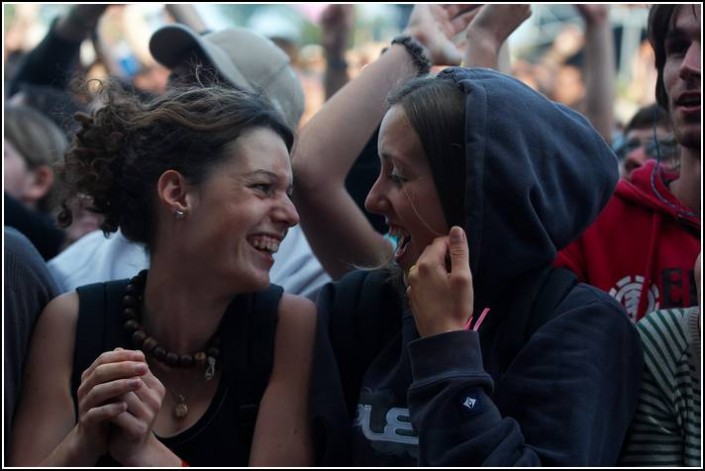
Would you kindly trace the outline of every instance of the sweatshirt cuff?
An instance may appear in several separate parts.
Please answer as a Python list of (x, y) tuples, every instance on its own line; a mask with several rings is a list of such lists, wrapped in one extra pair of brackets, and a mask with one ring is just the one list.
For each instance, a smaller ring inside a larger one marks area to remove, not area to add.
[(409, 351), (414, 382), (430, 382), (463, 376), (487, 376), (483, 368), (479, 337), (478, 333), (474, 331), (454, 331), (417, 339), (409, 343)]

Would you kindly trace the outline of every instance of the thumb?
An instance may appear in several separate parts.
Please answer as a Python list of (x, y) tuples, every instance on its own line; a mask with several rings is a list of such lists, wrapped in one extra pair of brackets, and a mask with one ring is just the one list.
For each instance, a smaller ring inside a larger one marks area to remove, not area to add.
[(469, 268), (469, 252), (465, 232), (460, 226), (453, 226), (450, 231), (449, 235), (451, 267), (451, 271), (455, 271), (462, 268)]

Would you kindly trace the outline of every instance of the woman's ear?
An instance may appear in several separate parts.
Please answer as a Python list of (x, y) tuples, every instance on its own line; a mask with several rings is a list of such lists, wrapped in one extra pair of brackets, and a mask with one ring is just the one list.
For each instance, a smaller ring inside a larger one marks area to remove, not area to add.
[(31, 177), (22, 198), (25, 201), (31, 204), (35, 204), (37, 203), (48, 194), (52, 187), (55, 179), (54, 172), (49, 165), (40, 165), (31, 170)]
[(190, 205), (188, 196), (189, 190), (189, 186), (184, 176), (176, 170), (166, 170), (160, 177), (157, 183), (157, 193), (160, 204), (166, 208), (170, 213), (179, 214), (186, 214), (189, 210)]

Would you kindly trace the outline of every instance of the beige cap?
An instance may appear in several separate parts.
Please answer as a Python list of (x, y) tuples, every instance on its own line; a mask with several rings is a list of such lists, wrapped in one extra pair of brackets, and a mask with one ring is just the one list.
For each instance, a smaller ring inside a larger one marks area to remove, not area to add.
[(225, 79), (235, 85), (251, 91), (258, 90), (264, 93), (283, 114), (288, 124), (295, 130), (304, 109), (304, 95), (300, 82), (291, 68), (288, 55), (270, 40), (245, 28), (233, 27), (200, 36), (188, 28), (180, 24), (172, 24), (161, 28), (152, 35), (149, 45), (152, 56), (160, 63), (170, 69), (175, 67), (193, 51), (197, 51), (207, 59)]

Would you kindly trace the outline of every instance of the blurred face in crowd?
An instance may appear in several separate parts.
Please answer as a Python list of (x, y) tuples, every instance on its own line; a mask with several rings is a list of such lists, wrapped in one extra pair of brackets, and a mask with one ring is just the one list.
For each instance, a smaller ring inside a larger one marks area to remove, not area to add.
[(34, 209), (38, 201), (46, 195), (50, 190), (54, 180), (54, 173), (50, 166), (46, 165), (41, 165), (31, 168), (26, 160), (9, 140), (4, 139), (4, 183), (5, 193), (22, 203), (30, 209)]
[(671, 117), (678, 142), (685, 147), (699, 149), (701, 144), (701, 5), (682, 5), (677, 8), (672, 17), (671, 24), (665, 40), (666, 59), (663, 71), (664, 84), (668, 97)]
[(24, 193), (24, 188), (30, 176), (30, 172), (27, 165), (26, 161), (9, 141), (5, 139), (4, 142), (4, 188), (6, 193), (16, 199), (21, 200)]
[(638, 128), (630, 130), (625, 137), (625, 142), (617, 151), (622, 159), (620, 169), (620, 173), (623, 178), (630, 180), (633, 172), (651, 159), (658, 159), (668, 167), (673, 168), (677, 166), (677, 144), (673, 135), (670, 131), (661, 127), (657, 127), (656, 132), (656, 139), (654, 139), (654, 132), (652, 128)]

